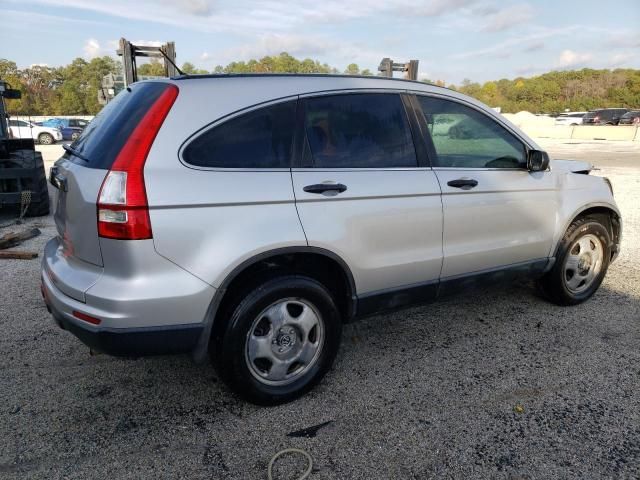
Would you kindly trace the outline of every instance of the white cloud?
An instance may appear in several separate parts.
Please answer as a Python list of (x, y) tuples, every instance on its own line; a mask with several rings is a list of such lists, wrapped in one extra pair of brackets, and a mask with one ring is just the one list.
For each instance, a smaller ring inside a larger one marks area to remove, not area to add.
[(158, 47), (163, 46), (165, 42), (158, 40), (129, 40), (132, 44), (140, 46), (149, 46)]
[(544, 28), (530, 34), (513, 36), (501, 42), (496, 43), (489, 47), (467, 51), (451, 56), (455, 59), (467, 59), (481, 56), (500, 57), (518, 47), (540, 41), (543, 39), (560, 36), (566, 36), (571, 34), (576, 31), (580, 31), (581, 26), (572, 26), (550, 29)]
[(96, 57), (100, 55), (101, 48), (99, 42), (93, 38), (89, 38), (85, 43), (83, 47), (84, 55), (86, 58), (91, 59)]
[[(373, 49), (358, 43), (352, 43), (324, 36), (272, 33), (259, 36), (254, 42), (223, 50), (215, 53), (216, 62), (222, 64), (238, 60), (248, 60), (254, 58), (259, 58), (269, 55), (275, 55), (284, 52), (297, 57), (321, 57), (325, 55), (330, 55), (341, 60), (346, 64), (352, 63), (377, 65), (381, 58), (388, 56), (392, 58), (404, 58), (402, 54), (396, 51), (389, 51)], [(339, 68), (340, 64), (332, 65)]]
[(579, 66), (583, 66), (589, 62), (593, 59), (593, 55), (590, 53), (584, 53), (576, 52), (572, 50), (567, 49), (562, 51), (556, 63), (556, 66), (563, 68)]
[(436, 16), (449, 14), (464, 10), (479, 0), (326, 0), (320, 2), (316, 0), (293, 0), (286, 2), (279, 2), (275, 0), (258, 0), (249, 3), (241, 0), (214, 10), (211, 0), (138, 0), (134, 2), (127, 0), (111, 0), (107, 2), (100, 0), (8, 0), (15, 3), (43, 5), (57, 7), (72, 8), (96, 12), (111, 16), (118, 16), (133, 20), (173, 25), (194, 30), (210, 32), (226, 31), (235, 33), (242, 32), (264, 33), (266, 31), (283, 31), (306, 24), (324, 22), (334, 23), (340, 21), (373, 17), (380, 14), (405, 17)]
[(640, 33), (637, 33), (623, 30), (615, 33), (609, 33), (609, 38), (606, 42), (607, 46), (630, 48), (640, 47)]
[(621, 52), (619, 53), (613, 54), (610, 58), (608, 63), (610, 67), (618, 67), (626, 65), (637, 56), (635, 52)]
[(532, 52), (540, 50), (544, 48), (545, 44), (545, 43), (541, 41), (531, 43), (524, 48), (524, 52)]
[(525, 4), (511, 6), (494, 13), (487, 15), (485, 24), (480, 30), (491, 32), (495, 32), (507, 30), (513, 27), (526, 22), (533, 17), (534, 11), (530, 5)]
[(184, 12), (195, 15), (203, 15), (205, 16), (211, 14), (212, 10), (211, 2), (208, 0), (159, 0), (161, 4), (172, 6), (181, 11)]

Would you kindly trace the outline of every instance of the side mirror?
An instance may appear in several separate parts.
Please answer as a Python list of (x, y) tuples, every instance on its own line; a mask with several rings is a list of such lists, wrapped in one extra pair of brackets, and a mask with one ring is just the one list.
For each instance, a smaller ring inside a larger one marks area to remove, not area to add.
[(549, 166), (549, 157), (547, 152), (538, 150), (529, 150), (527, 154), (527, 169), (533, 172), (542, 171), (546, 171)]

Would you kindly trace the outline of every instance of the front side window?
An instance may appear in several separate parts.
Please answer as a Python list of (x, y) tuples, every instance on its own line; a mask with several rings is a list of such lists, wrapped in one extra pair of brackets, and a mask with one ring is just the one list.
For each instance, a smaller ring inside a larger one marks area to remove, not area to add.
[(311, 162), (304, 161), (318, 168), (380, 168), (417, 167), (417, 161), (406, 112), (400, 96), (396, 94), (373, 94), (364, 93), (336, 95), (305, 99), (305, 129), (308, 142), (306, 154), (311, 156)]
[(233, 118), (201, 134), (186, 147), (183, 154), (185, 162), (197, 166), (213, 168), (289, 168), (295, 121), (296, 101), (290, 101), (257, 109)]
[(524, 145), (496, 121), (476, 110), (456, 102), (439, 98), (423, 96), (418, 96), (419, 102), (424, 113), (436, 152), (436, 158), (432, 159), (433, 167), (472, 168), (526, 168), (526, 159)]

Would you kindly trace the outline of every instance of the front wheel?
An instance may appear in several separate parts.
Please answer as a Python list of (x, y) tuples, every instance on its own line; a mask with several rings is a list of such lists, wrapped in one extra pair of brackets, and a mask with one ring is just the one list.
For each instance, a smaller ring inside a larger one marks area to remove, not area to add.
[(611, 241), (608, 229), (595, 219), (583, 218), (575, 221), (571, 224), (559, 246), (554, 266), (540, 281), (540, 285), (547, 298), (558, 305), (573, 305), (583, 302), (592, 296), (599, 287), (604, 278), (611, 259)]
[(213, 340), (212, 356), (216, 369), (221, 377), (232, 389), (251, 402), (263, 405), (274, 405), (293, 400), (308, 391), (322, 378), (332, 365), (340, 343), (341, 329), (340, 315), (331, 294), (322, 284), (311, 278), (291, 275), (284, 275), (272, 279), (252, 289), (236, 305), (229, 309), (230, 315), (223, 333)]

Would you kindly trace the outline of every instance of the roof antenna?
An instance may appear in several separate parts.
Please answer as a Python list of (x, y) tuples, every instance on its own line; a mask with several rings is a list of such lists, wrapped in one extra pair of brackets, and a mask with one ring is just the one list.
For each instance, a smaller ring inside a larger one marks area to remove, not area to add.
[(180, 75), (184, 76), (186, 75), (174, 62), (165, 52), (163, 48), (158, 49), (160, 52), (164, 57), (176, 70)]

